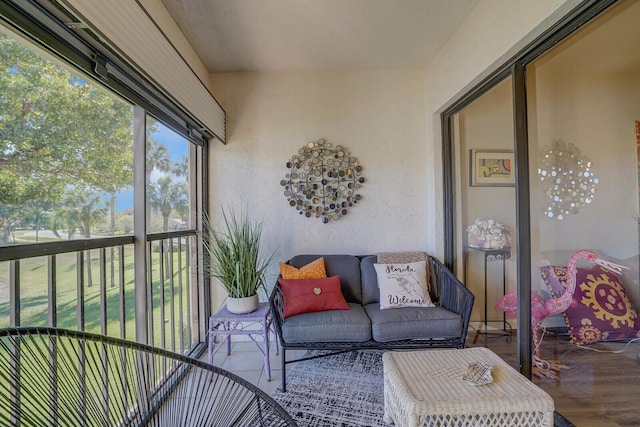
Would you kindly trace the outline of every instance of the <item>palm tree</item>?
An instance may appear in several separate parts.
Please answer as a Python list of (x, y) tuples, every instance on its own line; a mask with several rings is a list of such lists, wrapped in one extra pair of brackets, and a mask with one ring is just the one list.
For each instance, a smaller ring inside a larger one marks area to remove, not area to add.
[[(171, 161), (167, 147), (148, 137), (147, 140), (147, 146), (145, 175), (145, 183), (150, 194), (153, 190), (152, 189), (151, 173), (155, 170), (162, 172), (170, 172), (172, 167)], [(148, 208), (147, 211), (146, 216), (147, 228), (150, 225), (151, 213)]]
[(146, 175), (146, 182), (149, 186), (151, 182), (151, 175), (154, 170), (158, 170), (162, 172), (170, 172), (172, 168), (172, 164), (167, 147), (150, 138), (148, 138), (146, 161), (146, 167), (145, 171)]
[(39, 232), (43, 225), (48, 222), (48, 220), (52, 203), (47, 201), (33, 201), (25, 204), (22, 209), (23, 226), (29, 225), (35, 227), (35, 241), (39, 242)]
[(174, 163), (173, 174), (178, 177), (183, 177), (187, 180), (181, 184), (184, 186), (184, 197), (182, 197), (174, 207), (174, 210), (181, 220), (182, 226), (186, 226), (190, 210), (189, 199), (189, 156), (183, 156), (182, 161)]
[(157, 183), (152, 183), (150, 187), (149, 198), (150, 205), (153, 210), (161, 213), (163, 218), (163, 231), (169, 231), (169, 219), (171, 214), (174, 209), (178, 209), (187, 202), (187, 190), (185, 182), (174, 182), (171, 176), (165, 176), (158, 179)]
[(59, 238), (61, 238), (58, 230), (65, 229), (67, 233), (67, 239), (71, 240), (79, 227), (80, 221), (70, 195), (66, 194), (51, 218), (51, 222), (50, 227), (53, 233)]
[(188, 177), (189, 165), (189, 157), (187, 156), (183, 156), (182, 160), (180, 162), (176, 162), (173, 167), (172, 170), (173, 174), (179, 177)]
[[(91, 227), (102, 220), (109, 210), (105, 206), (101, 195), (90, 188), (76, 188), (63, 195), (62, 204), (59, 210), (54, 216), (54, 224), (65, 224), (68, 230), (69, 238), (71, 238), (76, 229), (81, 229), (84, 238), (91, 238)], [(86, 251), (86, 258), (88, 287), (92, 287), (92, 277), (90, 251)], [(57, 235), (57, 226), (52, 229)]]
[[(152, 183), (150, 187), (150, 191), (148, 195), (151, 209), (158, 211), (162, 214), (163, 220), (163, 231), (168, 231), (170, 215), (174, 209), (181, 210), (187, 202), (188, 189), (185, 182), (174, 182), (171, 176), (163, 176), (156, 183)], [(165, 252), (165, 273), (169, 276), (168, 254), (169, 253)]]

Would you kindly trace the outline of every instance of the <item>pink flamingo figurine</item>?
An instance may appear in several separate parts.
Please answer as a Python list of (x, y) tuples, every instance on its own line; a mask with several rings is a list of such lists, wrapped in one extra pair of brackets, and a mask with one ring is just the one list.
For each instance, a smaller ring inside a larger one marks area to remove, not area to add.
[[(579, 250), (572, 254), (568, 261), (566, 287), (565, 291), (560, 297), (544, 300), (536, 293), (531, 294), (531, 324), (534, 344), (533, 363), (533, 373), (539, 376), (557, 378), (554, 372), (566, 366), (559, 363), (544, 360), (541, 356), (541, 346), (542, 338), (540, 334), (542, 323), (549, 315), (562, 313), (571, 305), (576, 286), (577, 262), (583, 260), (599, 265), (619, 275), (625, 267), (600, 258), (596, 253), (590, 250)], [(494, 307), (498, 311), (503, 311), (512, 316), (516, 316), (517, 310), (517, 291), (514, 290), (503, 296)]]

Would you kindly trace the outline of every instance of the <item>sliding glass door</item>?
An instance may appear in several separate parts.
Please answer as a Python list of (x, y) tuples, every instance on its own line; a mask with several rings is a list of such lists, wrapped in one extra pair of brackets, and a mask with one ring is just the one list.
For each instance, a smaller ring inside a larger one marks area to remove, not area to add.
[(456, 269), (466, 285), (476, 296), (472, 319), (470, 335), (474, 343), (480, 342), (490, 347), (495, 335), (504, 336), (512, 333), (512, 328), (503, 311), (495, 311), (495, 306), (504, 294), (515, 289), (515, 249), (513, 240), (515, 228), (515, 199), (514, 142), (512, 102), (512, 78), (508, 77), (453, 116), (453, 130), (456, 165), (456, 209), (457, 262)]
[[(555, 301), (554, 308), (541, 314), (546, 317), (539, 331), (543, 337), (532, 371), (540, 378), (533, 378), (556, 399), (559, 411), (577, 426), (598, 420), (617, 425), (638, 425), (640, 413), (629, 391), (638, 387), (638, 344), (631, 341), (640, 335), (640, 321), (637, 312), (640, 307), (638, 240), (639, 141), (640, 99), (640, 53), (635, 46), (640, 38), (640, 3), (624, 0), (527, 66), (528, 133), (531, 177), (530, 215), (532, 224), (531, 241), (531, 288), (546, 301)], [(624, 267), (620, 274), (583, 259), (581, 250), (589, 250)]]
[[(453, 218), (445, 228), (445, 262), (453, 266), (477, 298), (468, 346), (487, 345), (553, 396), (560, 419), (579, 425), (639, 425), (640, 414), (633, 391), (637, 386), (640, 295), (639, 231), (640, 203), (640, 105), (636, 94), (640, 88), (640, 54), (634, 46), (640, 38), (640, 4), (631, 0), (614, 2), (585, 2), (528, 49), (520, 53), (443, 114), (445, 166), (445, 186), (453, 190), (445, 202), (445, 218)], [(596, 264), (593, 257), (620, 265), (619, 272)], [(507, 228), (511, 233), (511, 250), (501, 250)], [(511, 327), (518, 333), (507, 334)], [(508, 176), (514, 182), (503, 182)]]

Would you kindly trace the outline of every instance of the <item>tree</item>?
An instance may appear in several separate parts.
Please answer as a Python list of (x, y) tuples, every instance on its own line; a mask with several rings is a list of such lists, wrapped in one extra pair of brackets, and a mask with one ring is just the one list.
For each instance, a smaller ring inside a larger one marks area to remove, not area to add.
[[(187, 188), (185, 182), (175, 181), (171, 175), (159, 178), (157, 182), (151, 184), (149, 195), (148, 195), (151, 208), (161, 213), (163, 218), (163, 231), (169, 231), (169, 221), (171, 213), (174, 209), (181, 209), (182, 205), (186, 204), (187, 200)], [(165, 275), (169, 276), (168, 254), (165, 250)]]
[(22, 212), (23, 226), (30, 226), (35, 229), (35, 241), (39, 242), (39, 232), (44, 225), (48, 223), (52, 207), (52, 203), (50, 202), (39, 200), (35, 200), (27, 203), (21, 207), (20, 211)]
[(133, 151), (132, 124), (132, 106), (108, 93), (96, 84), (92, 84), (37, 54), (5, 35), (0, 34), (0, 204), (19, 205), (31, 200), (58, 201), (69, 184), (87, 186), (109, 193), (132, 185)]
[(69, 194), (64, 197), (62, 202), (59, 203), (51, 219), (50, 228), (56, 236), (60, 238), (59, 230), (63, 229), (66, 230), (68, 241), (73, 238), (76, 231), (80, 226), (81, 221), (80, 220), (78, 210), (75, 205), (76, 201), (73, 200), (73, 195)]
[[(102, 196), (89, 188), (75, 188), (64, 195), (62, 203), (55, 217), (66, 224), (69, 234), (69, 238), (71, 238), (76, 229), (81, 229), (84, 238), (91, 238), (91, 226), (102, 220), (109, 210), (103, 203)], [(88, 287), (92, 287), (92, 277), (90, 251), (86, 251), (86, 263), (88, 283)]]
[(188, 178), (189, 172), (189, 157), (187, 156), (183, 156), (182, 160), (180, 162), (176, 162), (172, 168), (172, 172), (175, 176)]
[(183, 227), (186, 227), (190, 211), (189, 198), (189, 157), (184, 155), (180, 162), (176, 162), (172, 170), (173, 174), (177, 177), (185, 177), (186, 182), (182, 183), (184, 195), (178, 203), (174, 206), (174, 210), (180, 219)]
[(151, 183), (151, 175), (154, 170), (158, 170), (162, 172), (170, 172), (172, 168), (172, 163), (170, 159), (169, 152), (165, 145), (161, 144), (149, 137), (147, 141), (146, 170), (146, 181), (148, 185)]
[(150, 205), (152, 209), (161, 213), (163, 218), (163, 231), (169, 231), (169, 219), (171, 214), (174, 209), (178, 209), (187, 202), (187, 197), (188, 191), (185, 183), (180, 181), (176, 182), (170, 175), (159, 178), (157, 182), (151, 184), (149, 196)]
[(19, 207), (12, 206), (8, 205), (4, 205), (0, 204), (0, 242), (8, 242), (12, 241), (14, 243), (16, 242), (15, 237), (13, 231), (15, 227), (20, 225), (20, 211)]

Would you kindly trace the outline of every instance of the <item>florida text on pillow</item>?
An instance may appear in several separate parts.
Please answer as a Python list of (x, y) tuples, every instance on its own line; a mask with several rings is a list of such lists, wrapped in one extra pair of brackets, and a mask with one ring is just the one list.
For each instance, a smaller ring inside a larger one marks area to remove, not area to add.
[(434, 307), (427, 290), (426, 265), (425, 260), (420, 262), (389, 264), (374, 264), (375, 269), (377, 274), (378, 284), (380, 291), (380, 308), (384, 309), (404, 307)]

